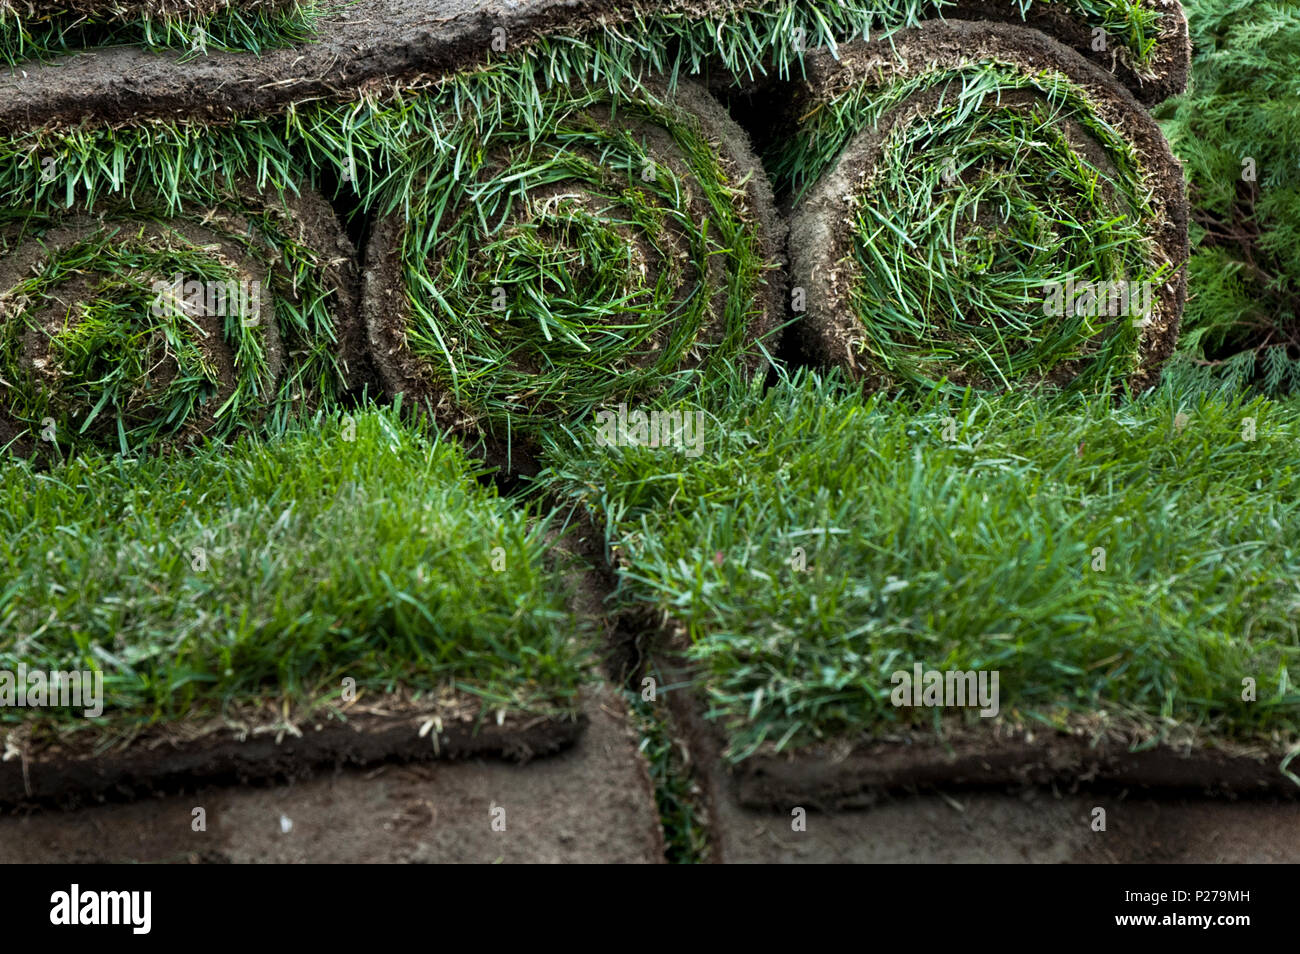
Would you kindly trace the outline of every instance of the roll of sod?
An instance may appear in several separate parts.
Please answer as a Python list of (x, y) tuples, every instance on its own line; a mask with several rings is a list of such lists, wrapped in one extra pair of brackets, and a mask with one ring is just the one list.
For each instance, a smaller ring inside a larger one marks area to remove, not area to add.
[(436, 149), (413, 143), (419, 183), (410, 207), (381, 218), (367, 246), (363, 301), (373, 361), (390, 392), (429, 410), (445, 429), (484, 435), (491, 451), (523, 449), (546, 423), (573, 420), (596, 407), (685, 391), (716, 361), (761, 365), (760, 338), (770, 350), (783, 295), (776, 269), (784, 230), (774, 213), (769, 185), (742, 132), (702, 88), (683, 80), (672, 94), (658, 87), (640, 87), (612, 102), (609, 93), (560, 85), (544, 90), (524, 81), (528, 96), (492, 98), (491, 121), (461, 101), (462, 120), (450, 115)]
[(249, 186), (212, 205), (182, 207), (175, 215), (137, 210), (64, 215), (27, 209), (5, 209), (0, 244), (0, 443), (21, 454), (64, 454), (89, 447), (128, 455), (179, 448), (205, 437), (221, 439), (253, 424), (282, 425), (287, 416), (341, 393), (363, 365), (354, 265), (346, 238), (325, 201), (307, 191), (295, 197), (264, 196)]
[(293, 44), (310, 37), (314, 21), (321, 15), (321, 6), (314, 0), (0, 0), (0, 63), (14, 64), (24, 60), (82, 48), (134, 42), (151, 47), (203, 52), (211, 49), (256, 51)]
[(936, 0), (942, 16), (950, 20), (1000, 22), (1025, 25), (1064, 43), (1121, 80), (1143, 104), (1155, 104), (1186, 89), (1191, 66), (1191, 47), (1187, 18), (1180, 0)]
[(791, 225), (791, 283), (807, 302), (799, 333), (812, 355), (877, 388), (937, 385), (999, 389), (1041, 383), (1096, 388), (1151, 385), (1174, 346), (1185, 296), (1187, 205), (1181, 170), (1155, 122), (1113, 78), (1040, 32), (1002, 24), (931, 22), (882, 42), (843, 48), (838, 61), (812, 56), (804, 122), (777, 162), (799, 199)]

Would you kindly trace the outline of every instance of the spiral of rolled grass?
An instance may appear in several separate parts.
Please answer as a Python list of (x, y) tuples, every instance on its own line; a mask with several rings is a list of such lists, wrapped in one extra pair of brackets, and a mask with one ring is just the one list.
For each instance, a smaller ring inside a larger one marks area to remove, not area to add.
[(686, 393), (716, 361), (733, 361), (757, 368), (783, 310), (783, 291), (776, 272), (784, 229), (773, 210), (770, 187), (742, 132), (706, 91), (684, 79), (672, 90), (644, 83), (620, 96), (578, 86), (533, 87), (536, 94), (480, 115), (435, 94), (431, 110), (447, 109), (448, 118), (427, 144), (413, 144), (418, 180), (412, 204), (381, 217), (367, 245), (363, 303), (372, 359), (389, 392), (428, 410), (448, 430), (480, 434), (496, 451), (523, 448), (549, 423), (571, 421), (600, 406)]
[(65, 454), (91, 448), (126, 455), (172, 450), (205, 439), (224, 439), (255, 425), (282, 425), (287, 417), (345, 392), (363, 362), (353, 265), (347, 253), (347, 241), (325, 202), (307, 190), (296, 196), (264, 194), (247, 183), (221, 201), (172, 209), (106, 209), (61, 213), (48, 209), (5, 208), (0, 244), (0, 443), (19, 453)]
[(798, 332), (811, 355), (875, 387), (948, 386), (1002, 389), (1040, 383), (1092, 388), (1151, 385), (1174, 347), (1185, 297), (1188, 207), (1180, 169), (1154, 120), (1112, 77), (1038, 31), (1000, 24), (932, 21), (882, 42), (844, 47), (838, 60), (813, 55), (801, 127), (776, 162), (799, 198), (791, 224), (791, 283), (807, 304)]

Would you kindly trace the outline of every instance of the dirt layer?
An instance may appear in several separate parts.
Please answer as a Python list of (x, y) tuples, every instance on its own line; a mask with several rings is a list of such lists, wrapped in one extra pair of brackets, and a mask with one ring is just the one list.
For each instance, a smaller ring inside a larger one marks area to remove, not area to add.
[[(119, 745), (102, 750), (104, 738), (80, 732), (65, 741), (36, 745), (8, 739), (4, 761), (0, 761), (0, 807), (44, 804), (65, 806), (107, 799), (124, 799), (171, 791), (203, 781), (218, 782), (301, 778), (321, 768), (342, 765), (371, 765), (389, 760), (406, 761), (501, 756), (523, 761), (569, 748), (584, 731), (586, 716), (509, 716), (499, 725), (493, 717), (482, 721), (468, 712), (454, 713), (442, 708), (393, 703), (378, 707), (357, 705), (345, 720), (321, 715), (287, 730), (276, 724), (204, 727), (188, 733), (186, 725), (152, 728)], [(437, 717), (442, 728), (429, 724)]]
[[(129, 47), (94, 50), (46, 63), (25, 63), (0, 82), (0, 130), (85, 121), (135, 121), (143, 118), (210, 119), (274, 112), (292, 103), (324, 98), (351, 98), (355, 91), (451, 73), (484, 61), (491, 49), (495, 29), (503, 28), (508, 51), (535, 38), (591, 28), (594, 24), (620, 22), (634, 6), (626, 0), (361, 0), (322, 22), (317, 39), (300, 47), (253, 54), (215, 52), (181, 62), (186, 53), (156, 53)], [(1185, 85), (1188, 55), (1185, 18), (1173, 0), (1152, 0), (1167, 8), (1172, 28), (1155, 56), (1160, 79), (1140, 82), (1116, 60), (1101, 58), (1152, 102)], [(1032, 26), (1060, 31), (1063, 39), (1091, 55), (1091, 33), (1060, 11), (1031, 14)], [(655, 12), (703, 11), (736, 6), (722, 0), (668, 0), (654, 5)], [(976, 12), (996, 19), (1019, 21), (1014, 4), (987, 2)]]
[[(870, 809), (829, 813), (807, 812), (805, 831), (794, 831), (793, 805), (781, 811), (757, 812), (725, 799), (718, 807), (711, 832), (713, 861), (725, 863), (952, 863), (1217, 864), (1300, 863), (1300, 802), (1288, 801), (1130, 797), (1121, 791), (1065, 795), (1050, 789), (1033, 787), (1011, 792), (934, 791), (880, 799)], [(1093, 830), (1100, 820), (1096, 808), (1104, 809), (1105, 831)]]
[[(469, 863), (512, 862), (653, 863), (663, 859), (663, 842), (647, 772), (620, 698), (610, 689), (593, 690), (583, 702), (587, 732), (564, 754), (522, 766), (492, 759), (380, 766), (373, 769), (346, 768), (277, 786), (212, 787), (195, 782), (183, 793), (125, 804), (103, 804), (73, 812), (31, 811), (0, 817), (0, 864), (129, 862), (152, 863), (385, 863), (392, 862)], [(206, 831), (195, 831), (197, 807), (203, 809)]]
[(807, 751), (796, 756), (755, 755), (740, 765), (729, 781), (737, 801), (749, 807), (766, 808), (800, 801), (828, 809), (846, 807), (871, 801), (876, 793), (932, 784), (967, 786), (1010, 784), (1046, 784), (1086, 779), (1116, 785), (1185, 792), (1224, 793), (1300, 798), (1300, 787), (1278, 770), (1282, 754), (1266, 756), (1200, 748), (1179, 749), (1163, 745), (1135, 753), (1122, 744), (1091, 743), (1088, 738), (1048, 732), (999, 738), (981, 731), (972, 731), (964, 737), (910, 742), (883, 742), (855, 747), (846, 754)]
[[(794, 755), (756, 754), (733, 768), (723, 760), (724, 739), (716, 724), (706, 720), (699, 696), (686, 689), (664, 693), (671, 726), (688, 754), (694, 778), (703, 791), (712, 863), (925, 862), (1300, 862), (1300, 787), (1278, 772), (1278, 754), (1160, 747), (1139, 753), (1057, 733), (996, 737), (985, 731), (953, 732), (942, 745), (931, 738), (804, 750)], [(691, 685), (681, 659), (658, 654), (654, 666), (669, 686)], [(1093, 831), (1097, 807), (1105, 809), (1106, 831)], [(794, 829), (797, 808), (806, 816), (804, 831)]]

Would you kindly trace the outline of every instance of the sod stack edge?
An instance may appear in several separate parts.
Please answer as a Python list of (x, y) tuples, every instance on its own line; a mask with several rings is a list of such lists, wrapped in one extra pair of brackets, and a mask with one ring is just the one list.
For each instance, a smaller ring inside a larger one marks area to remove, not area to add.
[[(769, 184), (742, 131), (703, 88), (683, 79), (672, 92), (652, 81), (612, 96), (603, 90), (559, 86), (537, 90), (529, 61), (477, 75), (431, 99), (436, 118), (430, 140), (410, 143), (414, 198), (379, 221), (367, 244), (363, 303), (372, 357), (389, 394), (430, 413), (444, 431), (485, 436), (493, 463), (528, 468), (539, 428), (578, 420), (597, 407), (642, 401), (661, 394), (679, 395), (721, 364), (757, 369), (778, 344), (774, 332), (785, 307), (780, 270), (785, 225), (775, 213)], [(481, 109), (456, 104), (474, 96), (485, 99)]]
[[(1127, 384), (1136, 391), (1152, 385), (1175, 343), (1186, 292), (1188, 208), (1181, 168), (1153, 119), (1114, 78), (1042, 33), (1018, 26), (937, 20), (870, 44), (858, 44), (812, 57), (799, 111), (804, 119), (776, 158), (782, 180), (799, 196), (791, 224), (791, 285), (805, 290), (807, 311), (794, 331), (817, 362), (837, 365), (872, 388), (952, 386), (1003, 389), (1045, 382), (1090, 388)], [(1095, 300), (1076, 297), (1084, 287), (1097, 290)], [(1123, 299), (1108, 291), (1123, 284)]]
[(0, 623), (0, 670), (36, 672), (98, 672), (102, 681), (102, 713), (28, 696), (26, 707), (11, 697), (0, 711), (5, 758), (0, 764), (0, 803), (61, 801), (100, 794), (136, 794), (201, 779), (285, 777), (322, 765), (493, 754), (522, 760), (570, 746), (586, 724), (578, 692), (593, 678), (585, 625), (570, 604), (565, 562), (544, 520), (499, 498), (456, 446), (408, 428), (390, 410), (321, 416), (270, 441), (249, 438), (182, 456), (133, 461), (88, 454), (41, 472), (22, 460), (0, 469)]
[(269, 48), (285, 47), (310, 37), (323, 9), (315, 0), (0, 0), (0, 64), (13, 65), (82, 49), (118, 44), (138, 44), (154, 50), (171, 49), (192, 55), (217, 50), (257, 52)]
[(657, 62), (665, 75), (698, 73), (707, 64), (721, 65), (744, 85), (770, 71), (782, 77), (798, 77), (803, 50), (906, 27), (940, 15), (1028, 24), (1054, 35), (1117, 76), (1148, 103), (1181, 90), (1189, 54), (1185, 19), (1176, 0), (1066, 0), (1062, 2), (994, 0), (975, 5), (902, 0), (737, 0), (733, 2), (596, 0), (571, 4), (526, 0), (501, 9), (437, 0), (362, 0), (319, 22), (316, 36), (291, 50), (267, 50), (257, 57), (214, 50), (177, 68), (181, 53), (159, 54), (128, 48), (99, 49), (93, 64), (72, 70), (29, 62), (10, 78), (7, 97), (0, 104), (0, 129), (36, 126), (54, 119), (66, 121), (186, 117), (220, 119), (232, 114), (261, 115), (309, 100), (347, 100), (358, 90), (469, 71), (502, 52), (513, 54), (532, 49), (548, 54), (579, 36), (606, 43), (616, 62), (635, 54)]

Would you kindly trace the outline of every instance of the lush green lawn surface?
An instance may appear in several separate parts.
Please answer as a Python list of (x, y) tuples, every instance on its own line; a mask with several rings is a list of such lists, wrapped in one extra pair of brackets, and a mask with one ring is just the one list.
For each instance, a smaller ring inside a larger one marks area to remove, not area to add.
[[(624, 562), (618, 601), (667, 613), (685, 628), (712, 714), (725, 725), (736, 756), (767, 740), (793, 745), (936, 718), (937, 711), (893, 706), (891, 674), (913, 668), (1000, 671), (1001, 717), (1063, 724), (1070, 714), (1106, 714), (1152, 738), (1174, 723), (1228, 736), (1293, 735), (1300, 722), (1300, 696), (1290, 676), (1300, 664), (1300, 402), (1181, 397), (1167, 388), (1132, 404), (1024, 394), (892, 402), (802, 374), (767, 391), (734, 384), (710, 397), (702, 455), (691, 457), (677, 449), (597, 445), (594, 426), (555, 450), (550, 484), (595, 512)], [(1256, 702), (1243, 701), (1243, 679), (1255, 679)]]
[[(91, 456), (43, 472), (9, 459), (0, 470), (0, 669), (103, 670), (106, 720), (143, 721), (217, 713), (227, 702), (275, 701), (309, 705), (338, 698), (348, 677), (361, 689), (470, 693), (493, 710), (568, 708), (585, 671), (584, 653), (565, 599), (561, 574), (548, 564), (545, 524), (475, 480), (475, 471), (455, 444), (432, 442), (387, 411), (304, 424), (281, 439), (136, 462)], [(0, 709), (1, 719), (80, 716), (79, 711)]]

